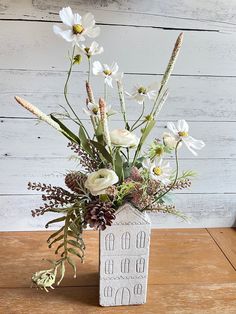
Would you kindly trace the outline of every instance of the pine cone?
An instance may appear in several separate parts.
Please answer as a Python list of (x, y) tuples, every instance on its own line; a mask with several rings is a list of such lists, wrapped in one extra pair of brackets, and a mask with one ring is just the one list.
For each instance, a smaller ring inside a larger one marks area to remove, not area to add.
[(67, 174), (65, 178), (65, 183), (68, 188), (72, 191), (76, 193), (81, 194), (82, 192), (80, 187), (78, 183), (79, 181), (81, 185), (81, 180), (83, 183), (84, 179), (84, 175), (82, 173), (74, 171)]
[(112, 203), (107, 202), (91, 201), (87, 206), (87, 211), (84, 219), (86, 224), (89, 224), (90, 227), (96, 230), (105, 230), (107, 225), (110, 226), (115, 218), (114, 211), (115, 211), (112, 207)]

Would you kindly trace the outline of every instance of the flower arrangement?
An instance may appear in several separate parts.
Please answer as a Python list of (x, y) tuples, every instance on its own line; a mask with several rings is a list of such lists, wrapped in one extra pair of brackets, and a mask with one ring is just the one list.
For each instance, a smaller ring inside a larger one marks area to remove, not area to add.
[[(49, 124), (69, 140), (68, 146), (74, 153), (80, 165), (80, 170), (68, 172), (65, 176), (65, 182), (66, 188), (38, 183), (29, 183), (28, 188), (32, 190), (41, 191), (44, 204), (39, 208), (31, 211), (33, 216), (38, 216), (50, 212), (59, 213), (59, 217), (47, 223), (46, 228), (50, 225), (56, 223), (61, 223), (61, 228), (53, 233), (48, 239), (49, 248), (56, 244), (55, 254), (60, 253), (60, 257), (55, 261), (49, 260), (52, 265), (50, 269), (40, 271), (35, 273), (32, 278), (33, 283), (42, 289), (52, 288), (56, 281), (59, 285), (65, 274), (65, 264), (68, 263), (73, 269), (76, 278), (76, 257), (83, 263), (85, 246), (83, 239), (83, 229), (88, 226), (94, 229), (102, 230), (111, 225), (116, 216), (116, 210), (126, 202), (130, 202), (141, 211), (155, 211), (173, 214), (185, 218), (166, 197), (169, 192), (190, 187), (194, 171), (185, 171), (179, 174), (179, 164), (178, 153), (183, 143), (196, 156), (196, 150), (202, 149), (205, 145), (203, 141), (195, 139), (189, 135), (189, 126), (185, 120), (179, 120), (176, 125), (172, 122), (167, 123), (168, 132), (163, 133), (160, 139), (156, 138), (150, 143), (149, 147), (144, 147), (147, 139), (156, 124), (158, 115), (168, 96), (168, 82), (178, 55), (183, 39), (182, 33), (178, 36), (164, 74), (160, 83), (153, 83), (148, 86), (136, 85), (132, 92), (124, 92), (123, 77), (116, 62), (111, 65), (103, 64), (98, 61), (91, 62), (94, 56), (103, 53), (103, 48), (97, 42), (87, 43), (87, 39), (97, 37), (101, 29), (95, 25), (94, 15), (88, 13), (82, 17), (68, 7), (62, 9), (59, 13), (64, 28), (55, 25), (53, 29), (56, 34), (72, 44), (72, 52), (70, 56), (70, 65), (64, 89), (65, 100), (68, 106), (65, 117), (73, 121), (78, 131), (72, 131), (54, 114), (47, 115), (33, 105), (19, 97), (15, 97), (16, 101), (39, 118)], [(84, 112), (89, 116), (93, 129), (93, 134), (90, 134), (68, 99), (67, 89), (71, 74), (75, 66), (80, 64), (83, 57), (88, 60), (88, 78), (85, 83), (86, 97)], [(119, 129), (110, 129), (110, 118), (114, 113), (108, 103), (107, 88), (114, 88), (116, 84), (117, 88), (121, 115), (124, 122)], [(126, 98), (136, 101), (140, 107), (140, 114), (137, 120), (132, 123), (128, 120), (126, 110)], [(94, 95), (91, 82), (91, 73), (95, 76), (100, 76), (104, 83), (104, 97), (97, 101)], [(175, 153), (175, 169), (172, 169), (167, 157)], [(56, 279), (59, 272), (60, 278)]]

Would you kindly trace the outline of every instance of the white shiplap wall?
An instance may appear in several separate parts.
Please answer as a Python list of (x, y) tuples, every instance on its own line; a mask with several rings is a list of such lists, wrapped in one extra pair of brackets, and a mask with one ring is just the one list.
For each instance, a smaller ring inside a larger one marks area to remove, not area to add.
[[(115, 0), (86, 1), (80, 0), (63, 1), (59, 0), (5, 0), (0, 3), (0, 152), (0, 230), (27, 230), (40, 229), (49, 217), (47, 216), (33, 219), (30, 215), (30, 209), (40, 205), (40, 197), (26, 190), (28, 180), (60, 184), (63, 180), (63, 173), (74, 165), (66, 159), (71, 152), (66, 148), (67, 141), (44, 124), (35, 125), (35, 119), (14, 102), (13, 96), (17, 94), (31, 101), (47, 113), (58, 110), (58, 104), (64, 104), (62, 91), (68, 65), (66, 57), (69, 44), (52, 34), (52, 24), (59, 21), (57, 13), (62, 6), (68, 5), (83, 14), (88, 11), (94, 13), (102, 31), (98, 41), (105, 47), (105, 52), (100, 59), (109, 63), (115, 59), (126, 74), (125, 81), (128, 91), (137, 81), (146, 83), (158, 80), (163, 72), (178, 33), (183, 30), (185, 34), (184, 44), (172, 78), (170, 82), (170, 97), (159, 117), (160, 121), (156, 128), (155, 136), (162, 133), (168, 120), (183, 118), (189, 121), (193, 136), (204, 139), (207, 145), (198, 158), (193, 157), (185, 150), (181, 151), (182, 167), (196, 169), (199, 175), (191, 190), (176, 194), (177, 207), (191, 217), (192, 224), (187, 225), (174, 217), (152, 214), (153, 225), (160, 227), (199, 227), (232, 226), (236, 219), (236, 52), (236, 0), (219, 1), (173, 0), (169, 1), (155, 0)], [(70, 99), (77, 105), (78, 113), (85, 119), (82, 110), (85, 94), (83, 84), (86, 68), (84, 63), (73, 76), (70, 87)], [(131, 119), (135, 118), (134, 114), (137, 110), (137, 105), (129, 101), (127, 110)], [(102, 83), (95, 77), (94, 82), (95, 95), (99, 96), (102, 90)], [(109, 90), (109, 96), (114, 107), (119, 106), (113, 90)], [(118, 126), (119, 122), (117, 117), (112, 123), (112, 127)]]

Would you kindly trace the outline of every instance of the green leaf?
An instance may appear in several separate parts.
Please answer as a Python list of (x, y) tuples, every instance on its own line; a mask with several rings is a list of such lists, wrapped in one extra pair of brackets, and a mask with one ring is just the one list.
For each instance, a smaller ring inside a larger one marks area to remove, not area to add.
[(74, 278), (76, 278), (76, 272), (77, 268), (76, 270), (76, 264), (73, 259), (72, 259), (68, 256), (67, 255), (67, 260), (68, 262), (72, 267), (74, 271)]
[(50, 249), (54, 243), (59, 241), (63, 239), (64, 237), (64, 235), (61, 235), (55, 239), (48, 245), (49, 247)]
[(155, 125), (156, 122), (157, 121), (153, 120), (149, 122), (147, 127), (144, 129), (144, 133), (142, 135), (140, 142), (141, 146), (143, 144), (148, 136)]
[(57, 285), (59, 285), (63, 279), (65, 274), (65, 265), (63, 260), (61, 263), (61, 268), (60, 266), (61, 270), (60, 268), (61, 272), (61, 276), (58, 282), (57, 281)]
[(100, 120), (97, 128), (95, 132), (96, 137), (99, 143), (103, 144), (104, 143), (103, 134), (103, 127), (101, 122)]
[(102, 155), (109, 163), (112, 163), (112, 157), (103, 145), (95, 141), (92, 140), (90, 141), (92, 144)]
[(50, 115), (50, 116), (54, 121), (58, 123), (62, 131), (62, 132), (70, 141), (80, 144), (80, 139), (71, 131), (58, 119), (51, 114)]
[(73, 248), (68, 248), (68, 252), (69, 252), (74, 255), (80, 258), (82, 263), (83, 259), (83, 256), (79, 253)]
[(93, 157), (93, 154), (91, 149), (86, 135), (82, 126), (80, 126), (79, 131), (79, 138), (81, 142), (83, 148), (89, 155)]
[(58, 254), (58, 251), (64, 246), (64, 242), (62, 242), (57, 248), (55, 251), (55, 254)]
[(48, 244), (50, 241), (50, 240), (58, 235), (63, 231), (64, 227), (63, 225), (61, 228), (51, 235), (49, 237), (47, 240)]
[(61, 222), (65, 220), (66, 218), (66, 216), (61, 216), (63, 217), (60, 217), (56, 219), (49, 221), (45, 226), (45, 228), (48, 228), (50, 224)]
[(123, 163), (122, 157), (121, 157), (119, 149), (116, 150), (115, 159), (115, 171), (118, 176), (120, 181), (122, 182), (124, 178)]
[(82, 251), (82, 256), (84, 256), (83, 247), (83, 242), (82, 244), (74, 240), (68, 240), (68, 243), (78, 248)]

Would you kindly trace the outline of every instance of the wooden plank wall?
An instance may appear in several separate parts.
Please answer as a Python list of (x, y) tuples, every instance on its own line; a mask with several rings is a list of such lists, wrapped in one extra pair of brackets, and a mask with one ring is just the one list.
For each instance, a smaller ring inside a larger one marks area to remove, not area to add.
[[(58, 104), (65, 105), (62, 92), (68, 65), (66, 57), (69, 45), (52, 33), (52, 24), (59, 21), (58, 12), (61, 7), (68, 5), (82, 14), (88, 11), (92, 11), (101, 27), (101, 36), (97, 39), (106, 49), (100, 60), (109, 63), (115, 59), (126, 74), (125, 80), (127, 91), (137, 82), (147, 83), (160, 80), (176, 37), (181, 30), (185, 32), (184, 44), (172, 78), (170, 82), (170, 97), (159, 117), (159, 121), (154, 137), (160, 135), (165, 129), (166, 121), (184, 118), (189, 122), (194, 137), (203, 139), (207, 145), (197, 159), (183, 149), (181, 153), (181, 168), (195, 168), (199, 174), (191, 190), (176, 194), (177, 209), (183, 210), (191, 219), (191, 224), (187, 224), (174, 217), (156, 214), (151, 215), (154, 227), (217, 227), (232, 226), (236, 219), (236, 52), (236, 2), (232, 0), (218, 1), (149, 0), (145, 1), (137, 0), (92, 0), (88, 1), (82, 0), (63, 1), (59, 0), (1, 0), (0, 5), (0, 134), (0, 230), (33, 230), (40, 229), (49, 217), (31, 218), (30, 209), (40, 205), (40, 196), (27, 191), (26, 187), (28, 180), (33, 180), (61, 184), (65, 170), (75, 166), (66, 159), (71, 153), (66, 147), (66, 140), (62, 138), (53, 130), (42, 124), (36, 125), (36, 120), (14, 102), (13, 96), (17, 94), (28, 99), (47, 113), (58, 111)], [(86, 62), (73, 75), (69, 92), (71, 101), (75, 103), (79, 113), (88, 125), (82, 110), (85, 94), (83, 84), (86, 74)], [(138, 109), (136, 104), (128, 102), (128, 115), (134, 120)], [(95, 77), (93, 81), (96, 97), (102, 93), (102, 82)], [(118, 110), (118, 102), (114, 90), (109, 90), (109, 99), (114, 108)], [(111, 127), (118, 127), (119, 117), (115, 117)]]

